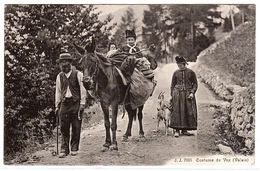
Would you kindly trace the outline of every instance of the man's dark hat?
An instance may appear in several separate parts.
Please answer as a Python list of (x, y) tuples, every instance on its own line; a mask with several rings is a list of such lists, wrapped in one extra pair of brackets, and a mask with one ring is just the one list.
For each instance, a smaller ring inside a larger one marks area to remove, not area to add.
[(136, 40), (136, 35), (134, 30), (127, 30), (125, 31), (126, 37), (126, 38), (130, 37), (134, 37)]
[(61, 49), (61, 53), (58, 60), (55, 62), (59, 62), (58, 63), (62, 60), (69, 60), (73, 61), (75, 59), (70, 55), (72, 54), (68, 53), (68, 47), (66, 46), (62, 48)]
[(176, 63), (184, 63), (188, 65), (188, 64), (185, 58), (181, 56), (177, 56), (175, 57)]

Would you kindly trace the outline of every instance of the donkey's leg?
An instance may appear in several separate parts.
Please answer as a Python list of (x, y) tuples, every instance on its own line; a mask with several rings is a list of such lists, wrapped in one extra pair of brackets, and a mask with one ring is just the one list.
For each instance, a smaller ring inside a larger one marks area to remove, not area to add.
[(111, 125), (112, 135), (112, 145), (110, 147), (111, 150), (118, 150), (116, 138), (117, 122), (118, 106), (119, 105), (113, 105), (112, 108), (112, 121)]
[(105, 144), (103, 146), (108, 148), (111, 144), (110, 128), (109, 113), (109, 109), (108, 105), (105, 104), (101, 102), (101, 106), (104, 114), (104, 123), (106, 131), (106, 135)]
[(140, 137), (144, 137), (143, 125), (142, 122), (143, 116), (142, 109), (143, 111), (143, 106), (140, 106), (138, 109), (138, 113), (139, 127), (139, 135)]
[(131, 132), (132, 126), (133, 121), (134, 113), (136, 113), (136, 110), (132, 110), (131, 106), (129, 105), (125, 106), (126, 109), (128, 114), (128, 120), (129, 118), (128, 123), (128, 124), (126, 132), (123, 136), (123, 141), (127, 141), (128, 137), (131, 136)]

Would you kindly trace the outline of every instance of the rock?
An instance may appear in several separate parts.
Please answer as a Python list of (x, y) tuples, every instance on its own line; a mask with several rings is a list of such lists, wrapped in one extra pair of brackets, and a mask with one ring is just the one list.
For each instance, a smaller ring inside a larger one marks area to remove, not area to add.
[(209, 112), (214, 112), (215, 110), (215, 108), (214, 107), (210, 107), (209, 110)]
[(239, 125), (241, 125), (243, 121), (243, 118), (241, 117), (237, 117), (237, 119), (236, 117), (234, 121), (235, 123), (235, 127), (239, 127)]
[(246, 152), (247, 150), (247, 148), (243, 148), (238, 151), (242, 152)]
[(243, 121), (247, 123), (249, 123), (250, 119), (248, 115), (246, 114), (244, 114), (244, 116)]
[(237, 116), (241, 117), (242, 115), (243, 117), (243, 112), (242, 111), (238, 111), (237, 114)]
[(246, 139), (245, 142), (245, 146), (250, 149), (252, 148), (253, 142), (251, 139)]
[(233, 108), (232, 107), (230, 116), (232, 121), (233, 121), (236, 115), (236, 110), (237, 109)]
[(17, 163), (21, 163), (25, 162), (29, 160), (29, 157), (27, 156), (20, 156), (20, 157), (17, 161)]
[(221, 103), (222, 108), (227, 109), (229, 109), (231, 105), (229, 102), (224, 101), (222, 102)]
[(254, 117), (255, 119), (254, 115), (251, 115), (250, 118), (250, 124), (255, 125), (255, 120)]
[(246, 126), (246, 129), (250, 129), (252, 126), (249, 122)]
[(218, 144), (217, 146), (222, 154), (234, 154), (233, 150), (229, 147), (221, 144)]
[(253, 114), (254, 110), (252, 106), (253, 105), (249, 105), (247, 111), (250, 115), (252, 112)]
[(245, 87), (242, 87), (238, 85), (227, 85), (227, 87), (226, 85), (227, 89), (233, 93), (238, 93), (246, 89)]
[(241, 130), (239, 131), (238, 131), (237, 135), (241, 137), (244, 137), (245, 135), (245, 133)]
[(33, 161), (28, 161), (27, 164), (37, 163), (39, 161), (35, 161), (31, 160)]
[(254, 138), (255, 134), (253, 130), (252, 130), (248, 132), (246, 136), (247, 137)]
[(34, 161), (40, 161), (40, 157), (35, 155), (32, 157), (33, 162)]

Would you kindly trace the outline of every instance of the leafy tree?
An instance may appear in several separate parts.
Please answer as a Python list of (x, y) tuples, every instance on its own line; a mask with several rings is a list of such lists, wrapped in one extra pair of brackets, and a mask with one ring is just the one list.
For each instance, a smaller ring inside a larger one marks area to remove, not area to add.
[(121, 21), (119, 25), (118, 25), (114, 35), (113, 34), (113, 38), (112, 38), (119, 47), (126, 43), (125, 35), (125, 30), (128, 29), (132, 29), (136, 30), (136, 24), (137, 20), (134, 16), (134, 12), (132, 8), (129, 7), (126, 11), (125, 14), (121, 17)]
[(232, 31), (232, 27), (230, 18), (226, 17), (224, 19), (223, 32), (227, 32)]
[(255, 21), (255, 5), (243, 4), (239, 4), (238, 6), (237, 4), (237, 8), (241, 11), (239, 11), (239, 14), (241, 14), (241, 23), (243, 23), (247, 21)]
[(149, 9), (144, 11), (144, 16), (143, 21), (144, 25), (142, 28), (142, 30), (143, 42), (148, 46), (152, 44), (156, 45), (156, 48), (154, 53), (158, 60), (164, 57), (166, 52), (166, 50), (164, 54), (162, 52), (163, 48), (162, 50), (163, 41), (165, 40), (165, 36), (163, 39), (162, 34), (165, 30), (163, 26), (164, 26), (162, 21), (163, 7), (162, 5), (148, 5), (149, 7)]
[[(215, 22), (214, 19), (221, 18), (220, 13), (216, 11), (217, 5), (169, 5), (168, 8), (170, 14), (168, 19), (174, 21), (174, 27), (173, 25), (174, 32), (173, 36), (178, 38), (178, 42), (175, 46), (179, 47), (184, 44), (187, 47), (179, 48), (174, 48), (178, 53), (183, 55), (189, 60), (196, 60), (196, 57), (199, 53), (202, 50), (214, 41), (214, 29), (220, 25), (220, 23)], [(204, 39), (203, 42), (208, 42), (208, 45), (202, 45), (199, 40)], [(186, 41), (190, 41), (191, 43), (185, 42)], [(181, 49), (187, 49), (184, 51)]]
[[(214, 29), (220, 25), (220, 23), (216, 23), (214, 19), (220, 18), (220, 13), (215, 10), (218, 5), (149, 5), (149, 10), (144, 12), (144, 17), (143, 21), (145, 25), (143, 28), (144, 36), (144, 40), (147, 44), (154, 41), (157, 46), (157, 54), (179, 54), (185, 56), (189, 60), (195, 60), (200, 51), (207, 47), (211, 43), (214, 41)], [(178, 42), (173, 45), (173, 39)], [(167, 56), (161, 56), (162, 58), (166, 58), (167, 62)], [(150, 33), (151, 36), (147, 36), (146, 33)]]
[(4, 104), (4, 128), (5, 136), (4, 138), (5, 154), (12, 153), (20, 150), (27, 145), (33, 142), (44, 142), (43, 136), (47, 138), (51, 135), (51, 129), (54, 123), (52, 121), (54, 114), (53, 109), (54, 103), (55, 81), (59, 69), (56, 63), (62, 46), (67, 45), (72, 54), (77, 58), (77, 55), (74, 50), (73, 43), (83, 45), (87, 38), (94, 35), (99, 38), (109, 35), (109, 28), (105, 25), (110, 21), (108, 19), (102, 22), (98, 20), (99, 13), (95, 12), (95, 8), (91, 5), (37, 5), (5, 5), (5, 60)]
[[(247, 21), (255, 21), (255, 7), (254, 5), (244, 4), (235, 5), (235, 7), (239, 9), (239, 12), (233, 15), (234, 25), (237, 26)], [(224, 19), (224, 24), (223, 31), (226, 32), (232, 31), (231, 16), (229, 16)]]

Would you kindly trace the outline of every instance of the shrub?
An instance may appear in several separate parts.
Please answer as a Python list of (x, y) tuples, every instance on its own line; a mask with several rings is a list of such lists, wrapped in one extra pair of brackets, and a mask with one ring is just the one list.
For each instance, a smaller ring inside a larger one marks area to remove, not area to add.
[[(73, 43), (77, 43), (81, 45), (89, 36), (96, 35), (97, 39), (107, 37), (111, 28), (105, 27), (108, 22), (110, 19), (100, 22), (98, 18), (99, 13), (95, 12), (95, 8), (91, 5), (87, 6), (83, 5), (56, 5), (5, 5), (5, 62), (4, 103), (4, 151), (5, 155), (23, 150), (27, 146), (36, 143), (42, 143), (51, 136), (55, 121), (53, 108), (54, 104), (55, 83), (56, 77), (59, 72), (56, 62), (60, 52), (61, 47), (66, 44), (73, 55), (77, 55), (73, 50)], [(103, 26), (106, 28), (102, 32), (101, 29)]]
[(208, 53), (200, 57), (201, 64), (207, 64), (208, 67), (225, 74), (230, 77), (233, 82), (241, 86), (248, 86), (255, 81), (255, 23), (245, 23), (237, 28), (234, 32), (232, 32), (229, 38), (228, 38), (222, 43), (217, 46), (212, 53)]

